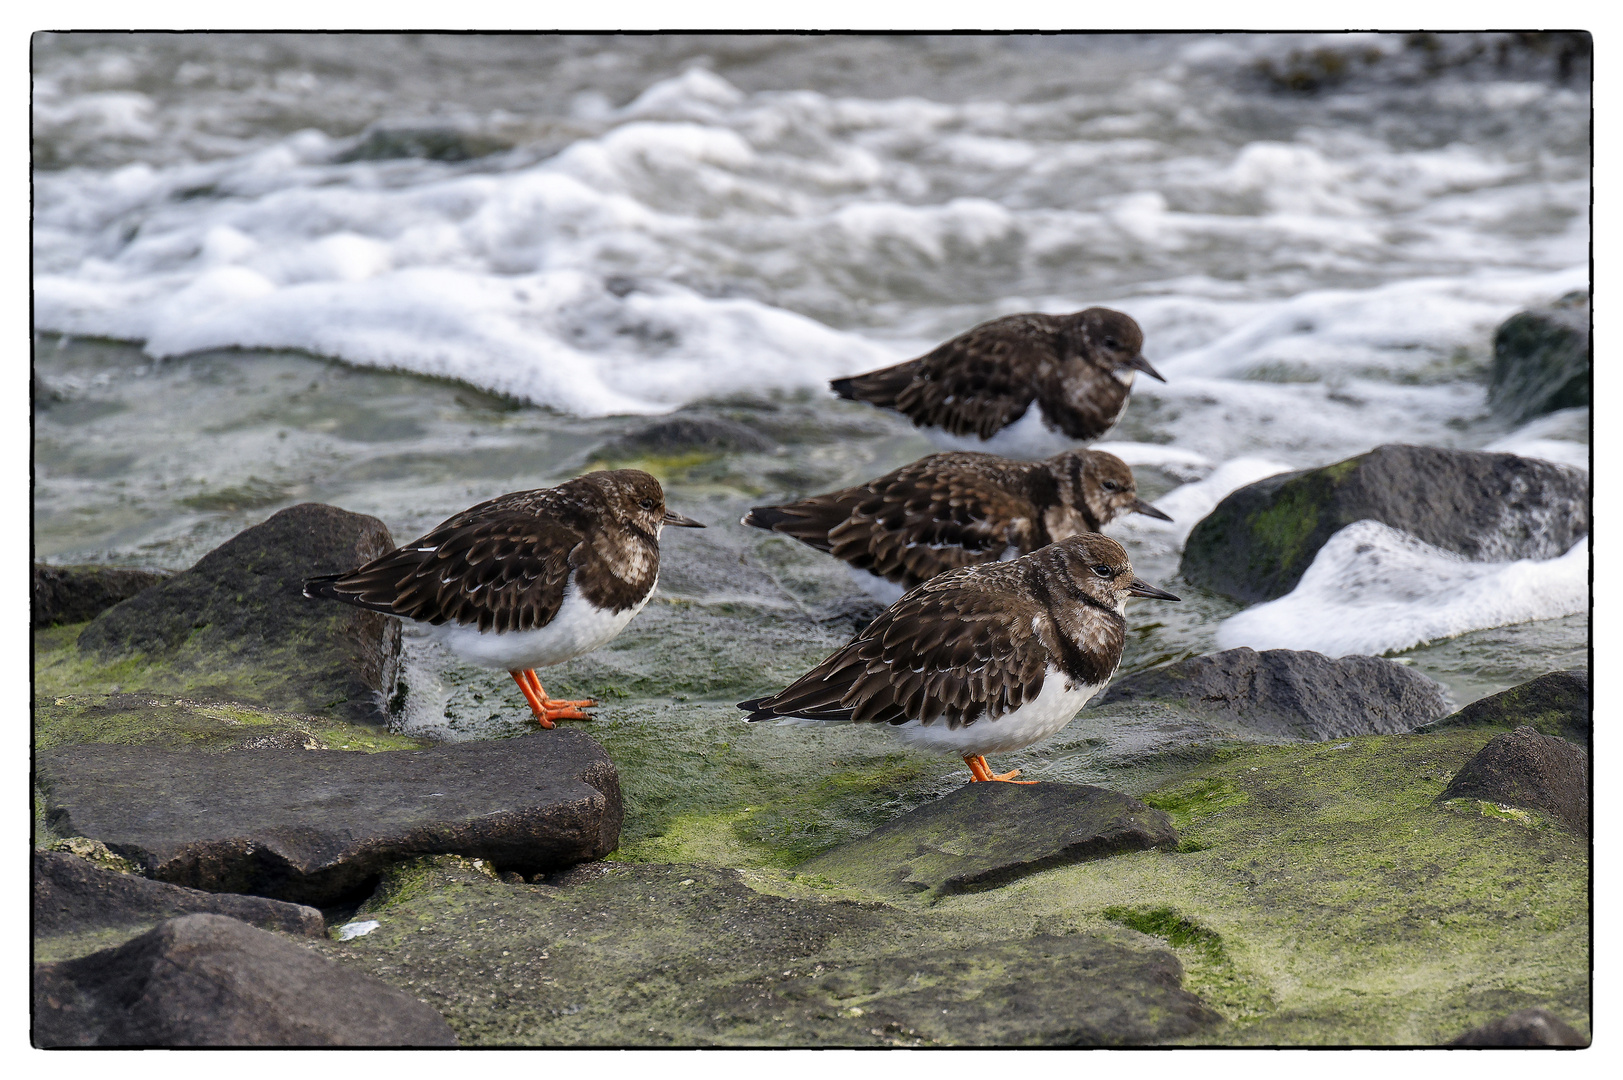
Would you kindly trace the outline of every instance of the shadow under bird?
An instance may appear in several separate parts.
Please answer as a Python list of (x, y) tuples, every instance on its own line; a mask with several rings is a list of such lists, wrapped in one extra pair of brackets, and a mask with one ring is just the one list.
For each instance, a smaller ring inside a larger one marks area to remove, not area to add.
[(588, 653), (612, 640), (647, 603), (658, 581), (659, 539), (664, 525), (701, 528), (703, 524), (666, 509), (663, 489), (654, 477), (640, 470), (595, 471), (554, 487), (506, 494), (458, 513), (422, 537), (348, 572), (311, 578), (304, 585), (304, 596), (329, 598), (419, 623), (458, 659), (471, 665), (509, 671), (543, 729), (560, 719), (584, 719), (594, 701), (549, 699), (534, 671)]
[(1116, 310), (1094, 307), (1070, 315), (1016, 314), (982, 323), (914, 360), (859, 375), (833, 380), (830, 385), (840, 397), (865, 402), (902, 413), (945, 449), (974, 449), (1037, 458), (1103, 436), (1124, 413), (1136, 371), (1165, 382), (1141, 353), (1143, 333), (1134, 319)]
[(946, 571), (965, 566), (1012, 559), (1081, 532), (1096, 532), (1122, 514), (1139, 513), (1169, 521), (1168, 515), (1138, 497), (1134, 473), (1119, 457), (1098, 450), (1070, 450), (1038, 463), (981, 453), (955, 452), (930, 455), (865, 484), (782, 505), (752, 508), (741, 523), (790, 536), (848, 563), (859, 586), (885, 603), (895, 602), (905, 591)]
[(887, 725), (906, 745), (962, 756), (974, 781), (1014, 781), (1020, 770), (994, 775), (983, 755), (1020, 750), (1058, 732), (1106, 685), (1120, 663), (1126, 636), (1125, 604), (1129, 597), (1180, 599), (1138, 579), (1122, 546), (1101, 534), (1082, 533), (1010, 562), (971, 566), (947, 572), (910, 591), (846, 645), (780, 692), (740, 703), (749, 721), (874, 723)]

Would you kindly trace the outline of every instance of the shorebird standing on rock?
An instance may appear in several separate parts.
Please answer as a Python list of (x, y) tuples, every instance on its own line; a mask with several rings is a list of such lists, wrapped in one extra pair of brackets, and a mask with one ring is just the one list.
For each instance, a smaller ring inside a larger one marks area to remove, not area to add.
[(1100, 437), (1118, 421), (1126, 406), (1136, 371), (1165, 381), (1141, 354), (1144, 334), (1131, 316), (1097, 306), (1070, 315), (1016, 314), (982, 323), (918, 358), (871, 372), (830, 382), (837, 395), (901, 412), (946, 449), (976, 449), (1022, 457), (1041, 457)]
[(1179, 599), (1136, 578), (1125, 549), (1108, 537), (1084, 532), (1010, 562), (965, 567), (936, 577), (906, 594), (847, 644), (781, 692), (740, 703), (751, 721), (884, 723), (907, 745), (963, 756), (974, 781), (1016, 781), (1019, 770), (994, 775), (983, 755), (1022, 749), (1060, 731), (1110, 679), (1121, 660), (1126, 634), (1125, 604), (1129, 597)]
[(645, 472), (630, 469), (590, 473), (554, 487), (507, 494), (462, 511), (420, 538), (347, 573), (310, 578), (304, 585), (304, 596), (330, 598), (421, 624), (457, 658), (472, 665), (509, 671), (543, 729), (560, 719), (584, 719), (593, 701), (548, 699), (534, 668), (555, 665), (610, 642), (647, 603), (657, 582), (662, 526), (703, 527), (701, 523), (666, 509), (660, 482)]
[(777, 506), (752, 508), (741, 523), (783, 533), (847, 562), (860, 587), (886, 603), (939, 574), (958, 567), (1012, 559), (1078, 533), (1095, 532), (1122, 514), (1141, 513), (1168, 521), (1169, 516), (1138, 497), (1133, 471), (1118, 457), (1098, 450), (1070, 450), (1042, 462), (1019, 461), (983, 453), (957, 452), (930, 455), (865, 484)]

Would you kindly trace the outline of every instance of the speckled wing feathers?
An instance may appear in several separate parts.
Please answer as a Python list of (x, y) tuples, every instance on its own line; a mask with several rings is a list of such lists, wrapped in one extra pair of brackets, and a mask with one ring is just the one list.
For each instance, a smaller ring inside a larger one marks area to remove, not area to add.
[(1039, 604), (1011, 590), (986, 590), (967, 576), (987, 571), (972, 569), (941, 576), (907, 595), (878, 618), (854, 640), (780, 693), (743, 703), (753, 721), (779, 716), (899, 724), (911, 719), (958, 728), (985, 718), (992, 721), (1034, 699), (1041, 691), (1059, 634), (1047, 612)]

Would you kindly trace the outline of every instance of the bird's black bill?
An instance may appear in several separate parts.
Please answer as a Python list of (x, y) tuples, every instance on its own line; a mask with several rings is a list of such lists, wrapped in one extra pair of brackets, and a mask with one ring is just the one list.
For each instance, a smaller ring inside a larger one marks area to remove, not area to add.
[(1159, 381), (1167, 382), (1142, 355), (1135, 355), (1125, 366), (1142, 372)]
[(668, 510), (661, 520), (661, 524), (681, 527), (698, 528), (707, 527), (702, 523), (672, 511)]
[(1171, 522), (1175, 520), (1154, 506), (1139, 498), (1133, 503), (1132, 512)]
[(1157, 599), (1171, 601), (1180, 601), (1180, 597), (1152, 586), (1140, 579), (1135, 578), (1131, 583), (1126, 591), (1129, 596)]

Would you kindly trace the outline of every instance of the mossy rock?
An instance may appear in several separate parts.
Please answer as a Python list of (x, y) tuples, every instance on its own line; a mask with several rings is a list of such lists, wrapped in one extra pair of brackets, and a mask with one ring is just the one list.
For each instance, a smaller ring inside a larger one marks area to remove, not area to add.
[(1422, 730), (1433, 731), (1455, 728), (1477, 728), (1508, 731), (1521, 726), (1531, 727), (1545, 735), (1561, 738), (1587, 748), (1589, 744), (1592, 722), (1589, 674), (1585, 668), (1545, 674), (1499, 693), (1482, 698), (1443, 718), (1425, 726)]
[(1589, 531), (1589, 479), (1582, 471), (1517, 455), (1391, 444), (1326, 467), (1272, 476), (1231, 493), (1189, 533), (1179, 571), (1184, 580), (1247, 604), (1270, 600), (1290, 593), (1331, 535), (1358, 520), (1375, 520), (1473, 560), (1551, 559), (1563, 554)]
[(1590, 324), (1590, 298), (1587, 290), (1568, 294), (1548, 307), (1521, 312), (1502, 323), (1495, 332), (1493, 365), (1490, 378), (1489, 403), (1495, 412), (1517, 424), (1558, 409), (1590, 405), (1592, 390)]

